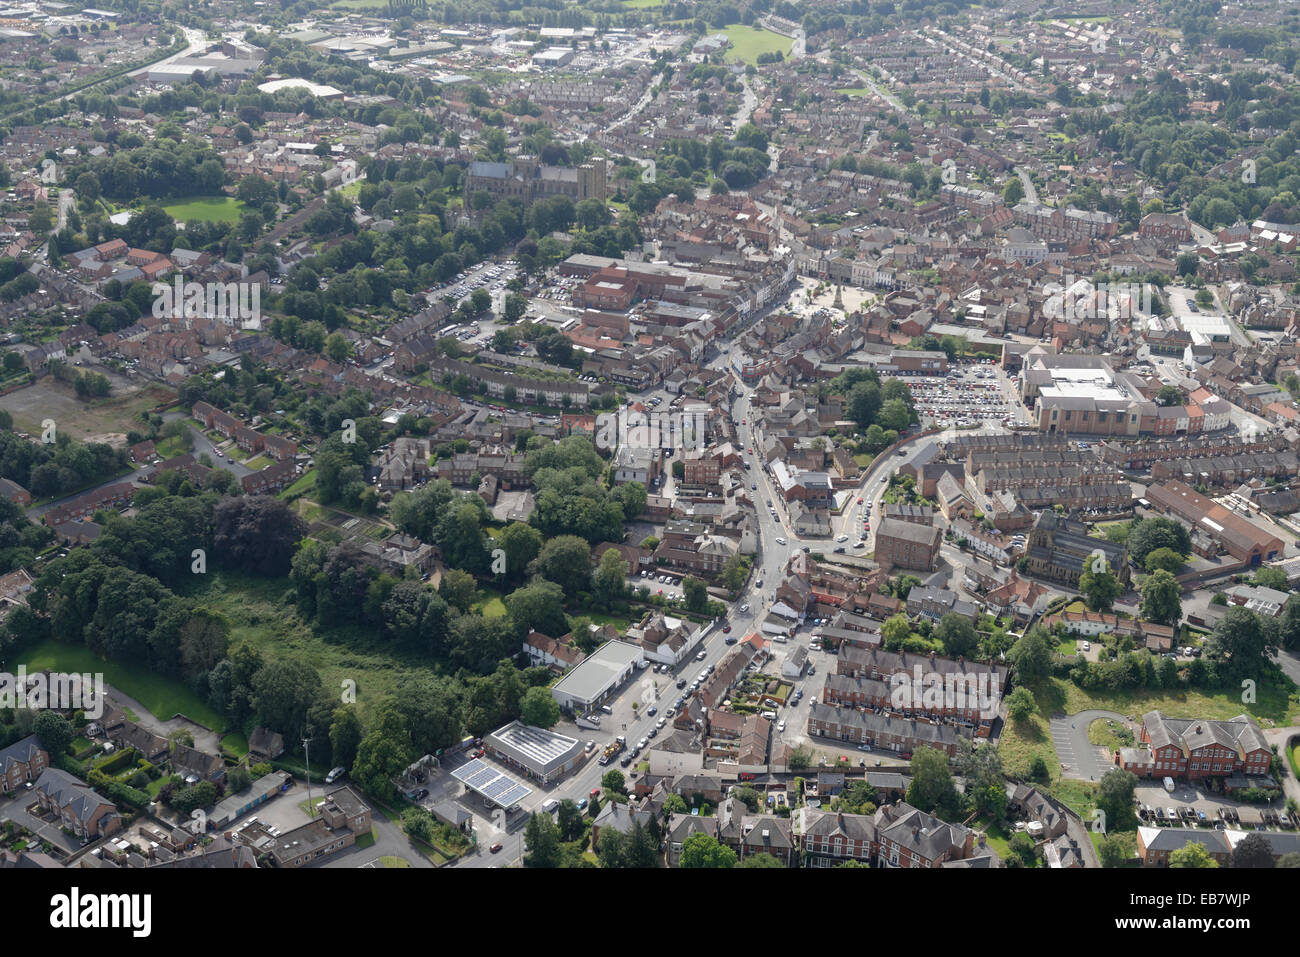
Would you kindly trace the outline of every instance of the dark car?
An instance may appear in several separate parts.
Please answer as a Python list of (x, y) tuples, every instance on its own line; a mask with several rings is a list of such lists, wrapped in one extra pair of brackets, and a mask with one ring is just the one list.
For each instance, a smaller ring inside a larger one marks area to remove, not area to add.
[(737, 643), (738, 639), (733, 636), (729, 636), (724, 639), (724, 644), (729, 645), (733, 645)]
[(676, 683), (676, 687), (679, 689), (685, 688), (687, 684), (686, 678), (679, 678)]
[(420, 788), (410, 793), (409, 799), (413, 801), (419, 801), (428, 797), (429, 793), (428, 788)]

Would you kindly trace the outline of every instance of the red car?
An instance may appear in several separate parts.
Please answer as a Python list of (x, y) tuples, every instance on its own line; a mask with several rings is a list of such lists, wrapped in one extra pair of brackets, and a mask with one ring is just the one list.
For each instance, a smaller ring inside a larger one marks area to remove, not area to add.
[(863, 504), (864, 499), (862, 497), (858, 497), (857, 499), (857, 503), (859, 504)]
[(491, 845), (489, 849), (490, 853), (494, 854), (500, 852), (503, 848), (502, 842), (496, 842)]
[(722, 629), (724, 633), (730, 633), (732, 629), (730, 625), (725, 625)]
[(593, 799), (598, 797), (600, 793), (600, 788), (593, 788), (590, 792), (589, 797)]
[(471, 758), (482, 758), (485, 753), (483, 749), (477, 749), (471, 752)]

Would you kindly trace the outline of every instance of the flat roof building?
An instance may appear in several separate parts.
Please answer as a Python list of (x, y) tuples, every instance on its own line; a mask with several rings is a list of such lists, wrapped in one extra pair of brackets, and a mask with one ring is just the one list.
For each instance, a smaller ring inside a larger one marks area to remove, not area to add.
[(553, 686), (551, 693), (562, 709), (573, 711), (585, 711), (600, 703), (633, 674), (643, 655), (640, 648), (622, 641), (612, 640), (604, 644)]
[(585, 755), (582, 744), (577, 740), (552, 731), (524, 724), (516, 720), (493, 732), (484, 739), (484, 748), (497, 759), (520, 770), (544, 784), (557, 780), (580, 765)]

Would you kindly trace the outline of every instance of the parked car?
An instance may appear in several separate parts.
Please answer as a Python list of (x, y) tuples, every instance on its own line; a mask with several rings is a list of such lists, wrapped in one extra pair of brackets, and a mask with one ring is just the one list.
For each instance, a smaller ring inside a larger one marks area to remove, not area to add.
[(494, 842), (490, 847), (490, 853), (495, 854), (499, 852), (504, 848), (501, 842)]

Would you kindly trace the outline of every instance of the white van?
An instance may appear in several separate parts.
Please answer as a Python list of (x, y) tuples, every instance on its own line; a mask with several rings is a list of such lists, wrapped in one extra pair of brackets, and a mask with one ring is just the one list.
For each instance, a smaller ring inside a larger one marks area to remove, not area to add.
[(1163, 778), (1163, 785), (1165, 790), (1171, 794), (1175, 792), (1175, 783), (1172, 777), (1167, 776)]
[(556, 810), (559, 805), (559, 801), (556, 799), (548, 799), (541, 807), (541, 811), (544, 813), (550, 813)]

